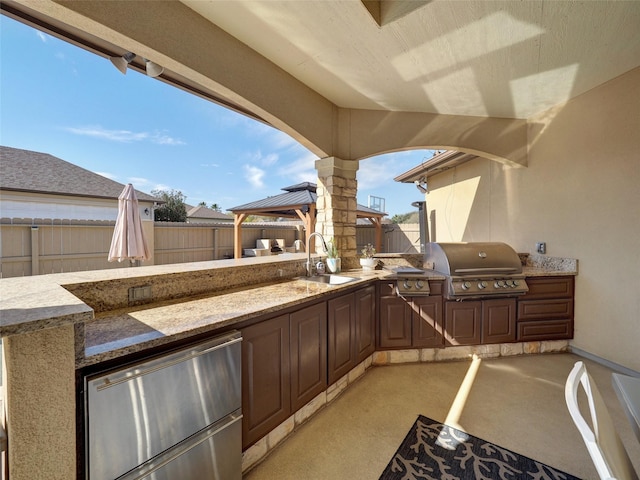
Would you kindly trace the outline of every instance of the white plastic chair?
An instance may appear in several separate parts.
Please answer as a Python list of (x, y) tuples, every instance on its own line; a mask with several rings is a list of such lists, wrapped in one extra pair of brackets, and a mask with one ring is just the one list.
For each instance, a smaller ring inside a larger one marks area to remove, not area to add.
[[(601, 479), (638, 480), (638, 477), (632, 465), (628, 455), (616, 431), (606, 406), (600, 393), (589, 375), (583, 362), (578, 361), (567, 378), (565, 389), (565, 397), (569, 412), (581, 434)], [(581, 383), (587, 396), (593, 430), (585, 420), (578, 406), (578, 388)]]

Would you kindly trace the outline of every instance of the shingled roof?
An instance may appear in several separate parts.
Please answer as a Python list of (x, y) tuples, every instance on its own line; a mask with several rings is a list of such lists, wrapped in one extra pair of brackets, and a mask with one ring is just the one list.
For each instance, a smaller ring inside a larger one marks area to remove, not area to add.
[(212, 209), (205, 206), (200, 205), (196, 206), (185, 205), (187, 212), (187, 216), (189, 219), (194, 218), (209, 219), (214, 220), (229, 221), (233, 221), (233, 217), (229, 215)]
[[(49, 154), (20, 149), (0, 145), (0, 190), (13, 191), (99, 198), (117, 199), (125, 185), (75, 165)], [(136, 190), (137, 200), (164, 203), (162, 200), (140, 191)]]

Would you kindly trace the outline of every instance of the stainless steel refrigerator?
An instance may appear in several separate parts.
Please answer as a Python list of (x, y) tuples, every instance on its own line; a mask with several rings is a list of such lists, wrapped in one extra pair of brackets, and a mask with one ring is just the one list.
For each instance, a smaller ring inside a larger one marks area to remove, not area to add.
[(239, 332), (234, 331), (228, 334), (107, 372), (102, 372), (85, 378), (85, 436), (86, 472), (88, 480), (131, 480), (136, 479), (159, 480), (179, 479), (184, 480), (241, 480), (241, 337)]

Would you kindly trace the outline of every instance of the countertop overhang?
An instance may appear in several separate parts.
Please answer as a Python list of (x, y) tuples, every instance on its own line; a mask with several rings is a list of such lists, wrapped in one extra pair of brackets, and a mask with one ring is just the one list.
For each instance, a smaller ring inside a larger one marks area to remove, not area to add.
[[(71, 324), (76, 325), (76, 363), (79, 368), (213, 331), (231, 327), (261, 315), (265, 315), (382, 279), (392, 279), (396, 276), (388, 270), (358, 271), (343, 272), (359, 279), (345, 284), (333, 285), (307, 281), (298, 277), (306, 259), (305, 254), (288, 254), (278, 256), (142, 267), (1, 279), (2, 303), (0, 310), (0, 336), (16, 335)], [(524, 266), (523, 274), (529, 276), (577, 275), (577, 261), (543, 256)], [(159, 299), (151, 303), (124, 306), (122, 298), (130, 285), (153, 284)], [(430, 272), (430, 280), (443, 280), (443, 275)]]
[(232, 289), (206, 295), (170, 301), (160, 302), (135, 308), (129, 308), (97, 314), (95, 319), (85, 323), (85, 358), (76, 366), (83, 367), (161, 345), (236, 325), (256, 317), (273, 313), (313, 301), (340, 292), (360, 287), (387, 276), (387, 272), (379, 271), (367, 272), (357, 271), (344, 273), (359, 278), (348, 283), (336, 285), (307, 281), (302, 278), (290, 279)]

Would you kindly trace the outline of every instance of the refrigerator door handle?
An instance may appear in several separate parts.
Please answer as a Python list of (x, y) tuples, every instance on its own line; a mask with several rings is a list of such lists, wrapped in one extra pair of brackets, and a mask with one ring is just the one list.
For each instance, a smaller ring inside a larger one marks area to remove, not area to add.
[(96, 386), (96, 390), (99, 391), (118, 385), (166, 368), (179, 364), (212, 352), (222, 348), (227, 348), (233, 344), (242, 342), (242, 338), (236, 338), (203, 350), (195, 351), (195, 350), (183, 355), (176, 355), (169, 359), (165, 359), (154, 361), (148, 368), (133, 372), (118, 373), (109, 375), (104, 378), (103, 383)]
[(166, 466), (181, 456), (186, 454), (191, 450), (239, 422), (242, 418), (241, 414), (235, 412), (231, 414), (181, 442), (173, 447), (142, 464), (135, 469), (117, 478), (116, 480), (142, 480)]

